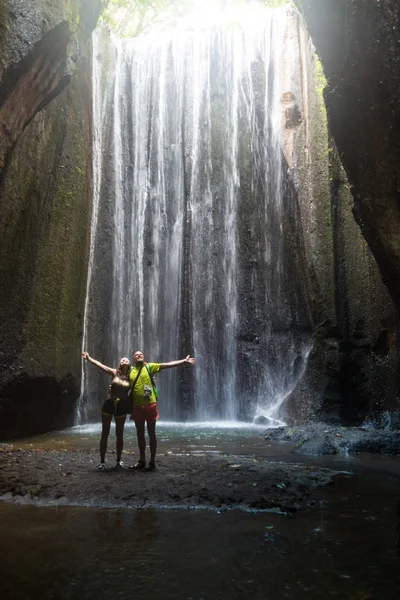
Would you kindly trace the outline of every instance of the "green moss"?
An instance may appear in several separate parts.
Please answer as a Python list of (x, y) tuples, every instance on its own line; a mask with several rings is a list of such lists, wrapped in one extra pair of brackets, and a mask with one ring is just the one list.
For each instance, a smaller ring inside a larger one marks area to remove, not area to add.
[(73, 6), (68, 9), (66, 14), (68, 23), (69, 23), (69, 26), (71, 33), (75, 33), (78, 31), (80, 24), (80, 18), (79, 7)]
[(39, 495), (40, 492), (42, 488), (43, 487), (39, 484), (35, 485), (33, 485), (28, 488), (28, 493), (32, 495), (32, 496), (36, 496)]
[(324, 90), (327, 84), (327, 81), (324, 72), (321, 60), (317, 54), (315, 54), (315, 65), (316, 85), (316, 89), (320, 98), (324, 103)]
[[(24, 354), (28, 362), (33, 357), (32, 368), (37, 375), (41, 372), (54, 374), (60, 381), (68, 373), (74, 373), (79, 377), (80, 365), (80, 347), (85, 296), (90, 227), (90, 187), (88, 183), (90, 176), (90, 129), (89, 124), (90, 90), (87, 84), (87, 72), (81, 68), (79, 79), (71, 84), (70, 90), (54, 103), (46, 118), (48, 139), (42, 141), (50, 150), (50, 156), (46, 156), (50, 169), (55, 175), (54, 190), (46, 189), (46, 206), (42, 215), (43, 224), (38, 253), (34, 269), (35, 274), (27, 321), (24, 331), (27, 340)], [(59, 112), (67, 104), (68, 122), (59, 121)]]

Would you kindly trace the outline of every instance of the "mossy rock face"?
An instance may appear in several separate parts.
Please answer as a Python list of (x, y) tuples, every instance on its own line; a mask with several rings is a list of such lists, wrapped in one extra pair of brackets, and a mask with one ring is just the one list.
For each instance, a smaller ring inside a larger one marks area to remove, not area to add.
[(76, 34), (81, 41), (85, 41), (95, 27), (101, 10), (102, 0), (1, 0), (0, 7), (0, 80), (2, 80), (7, 69), (23, 60), (47, 32), (63, 22), (68, 24), (72, 34)]
[[(18, 380), (30, 380), (40, 396), (35, 380), (43, 378), (44, 389), (53, 377), (52, 390), (59, 388), (53, 399), (58, 413), (60, 400), (68, 401), (72, 412), (73, 403), (79, 393), (80, 359), (90, 226), (91, 143), (89, 122), (90, 98), (86, 69), (45, 112), (40, 113), (24, 133), (9, 163), (0, 191), (4, 208), (1, 219), (2, 254), (1, 277), (4, 284), (0, 297), (0, 310), (2, 325), (1, 348), (4, 370), (1, 375), (1, 396), (7, 400), (12, 392), (13, 401), (21, 401)], [(28, 392), (29, 386), (23, 386), (28, 393), (23, 397), (27, 405), (35, 401)], [(67, 387), (62, 382), (66, 377), (69, 383)]]
[(400, 305), (400, 238), (398, 234), (400, 223), (399, 199), (400, 129), (400, 47), (398, 41), (400, 22), (400, 3), (396, 0), (382, 0), (378, 2), (364, 2), (360, 0), (294, 0), (304, 15), (318, 53), (321, 59), (328, 82), (325, 95), (330, 129), (352, 187), (355, 218), (376, 259), (386, 285), (399, 311)]
[[(71, 424), (80, 386), (81, 349), (90, 229), (91, 203), (91, 67), (88, 47), (82, 43), (79, 49), (75, 45), (76, 61), (70, 84), (45, 108), (41, 109), (25, 129), (9, 156), (0, 178), (0, 235), (2, 242), (0, 269), (1, 288), (0, 293), (0, 405), (1, 439), (35, 433)], [(44, 21), (48, 27), (57, 27), (57, 19), (65, 20), (69, 14), (78, 14), (80, 2), (56, 2), (52, 1), (34, 2), (37, 9), (32, 15), (17, 2), (5, 3), (9, 18), (13, 18), (11, 9), (19, 10), (17, 22), (23, 15), (34, 22), (25, 26), (33, 32), (27, 44), (28, 52), (43, 32)], [(0, 46), (7, 49), (7, 41), (0, 33)], [(38, 10), (43, 18), (43, 22), (34, 24)], [(11, 35), (10, 48), (16, 48)]]
[(0, 169), (4, 168), (12, 151), (25, 128), (40, 110), (44, 108), (65, 89), (74, 73), (79, 55), (96, 23), (102, 5), (101, 0), (65, 0), (49, 4), (48, 0), (26, 2), (22, 3), (18, 0), (7, 0), (2, 8), (2, 26), (0, 26), (0, 79), (1, 83), (0, 102)]
[[(300, 114), (309, 114), (309, 123), (302, 121), (295, 127), (286, 128), (284, 150), (298, 190), (300, 214), (308, 273), (313, 327), (313, 343), (304, 373), (286, 405), (288, 419), (297, 422), (320, 420), (359, 425), (367, 418), (377, 419), (386, 411), (399, 410), (397, 374), (399, 367), (398, 337), (399, 323), (395, 305), (382, 281), (377, 264), (366, 240), (354, 217), (351, 189), (335, 142), (328, 132), (327, 116), (322, 91), (324, 84), (319, 59), (312, 53), (303, 51), (308, 47), (308, 36), (300, 26), (299, 60), (303, 66), (292, 79), (282, 98), (285, 107), (297, 104)], [(334, 27), (340, 11), (335, 0), (330, 21), (324, 25)], [(340, 53), (342, 47), (337, 46), (336, 53)]]
[[(329, 173), (331, 184), (332, 228), (333, 238), (335, 314), (335, 339), (338, 349), (337, 360), (330, 366), (337, 384), (319, 399), (319, 416), (352, 424), (362, 422), (365, 417), (377, 420), (387, 411), (398, 412), (400, 394), (398, 378), (399, 362), (400, 252), (399, 170), (400, 102), (398, 91), (400, 84), (400, 47), (398, 43), (400, 20), (400, 6), (397, 0), (382, 0), (378, 3), (349, 0), (295, 0), (303, 15), (323, 66), (327, 82), (324, 92), (329, 129), (333, 138), (329, 156)], [(320, 336), (316, 347), (322, 349), (324, 335)]]

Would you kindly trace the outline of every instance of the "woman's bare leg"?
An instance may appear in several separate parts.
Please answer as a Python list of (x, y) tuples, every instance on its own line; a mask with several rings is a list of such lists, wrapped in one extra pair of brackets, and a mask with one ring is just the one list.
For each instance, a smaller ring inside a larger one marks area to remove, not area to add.
[(100, 459), (101, 463), (105, 463), (105, 454), (106, 454), (108, 438), (110, 430), (110, 426), (112, 418), (112, 415), (102, 414), (102, 431), (100, 443)]
[(123, 448), (123, 437), (124, 427), (126, 419), (126, 414), (125, 416), (117, 417), (115, 418), (116, 432), (116, 447), (117, 459), (117, 463), (120, 462), (122, 454)]

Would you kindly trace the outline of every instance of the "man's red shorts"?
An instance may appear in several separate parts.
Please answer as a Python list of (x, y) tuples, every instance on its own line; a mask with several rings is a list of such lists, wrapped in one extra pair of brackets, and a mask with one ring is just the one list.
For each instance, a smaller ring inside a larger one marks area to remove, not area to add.
[(141, 406), (133, 406), (133, 409), (131, 417), (136, 423), (154, 422), (159, 418), (157, 403), (153, 401), (153, 403), (146, 404)]

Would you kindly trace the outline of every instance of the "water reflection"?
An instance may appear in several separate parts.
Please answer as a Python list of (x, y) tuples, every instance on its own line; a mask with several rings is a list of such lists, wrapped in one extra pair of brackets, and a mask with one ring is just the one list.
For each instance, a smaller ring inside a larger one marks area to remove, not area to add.
[(0, 505), (0, 524), (8, 542), (0, 547), (0, 559), (5, 575), (0, 581), (0, 597), (15, 600), (23, 598), (86, 599), (126, 598), (164, 600), (225, 600), (254, 598), (260, 600), (339, 598), (351, 600), (397, 600), (399, 559), (396, 550), (395, 520), (397, 504), (394, 480), (377, 481), (375, 474), (371, 480), (349, 478), (342, 481), (323, 508), (290, 518), (273, 515), (254, 515), (233, 512), (221, 514), (191, 511), (122, 510), (18, 507), (10, 505)]
[[(161, 423), (159, 429), (160, 445), (164, 452), (196, 454), (203, 453), (250, 454), (285, 463), (296, 460), (322, 466), (351, 467), (352, 475), (342, 475), (335, 485), (323, 489), (315, 496), (314, 509), (288, 518), (271, 514), (250, 514), (234, 511), (220, 514), (203, 511), (181, 511), (66, 508), (0, 505), (0, 527), (5, 541), (0, 546), (0, 561), (4, 575), (0, 580), (0, 598), (11, 600), (43, 598), (72, 600), (113, 598), (165, 600), (237, 600), (250, 598), (260, 600), (339, 598), (349, 600), (397, 600), (399, 580), (399, 459), (395, 457), (293, 457), (286, 446), (269, 446), (264, 439), (264, 429), (246, 425), (229, 428)], [(84, 448), (98, 447), (98, 426), (90, 426), (13, 442), (14, 447), (43, 448)], [(127, 427), (127, 446), (136, 450), (134, 429)]]

